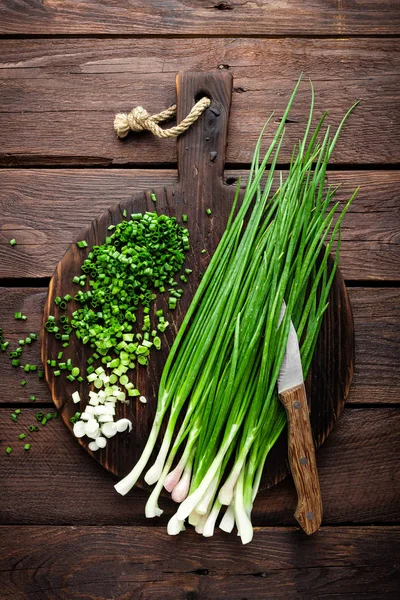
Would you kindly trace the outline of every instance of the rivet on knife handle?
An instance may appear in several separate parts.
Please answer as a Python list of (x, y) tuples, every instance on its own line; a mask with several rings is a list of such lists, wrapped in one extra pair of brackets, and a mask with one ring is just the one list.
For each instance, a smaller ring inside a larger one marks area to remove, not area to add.
[(280, 399), (286, 410), (288, 422), (288, 453), (291, 470), (297, 492), (298, 500), (295, 517), (305, 532), (310, 535), (319, 528), (322, 518), (322, 502), (313, 441), (306, 395), (304, 383), (293, 388), (284, 391), (279, 394)]

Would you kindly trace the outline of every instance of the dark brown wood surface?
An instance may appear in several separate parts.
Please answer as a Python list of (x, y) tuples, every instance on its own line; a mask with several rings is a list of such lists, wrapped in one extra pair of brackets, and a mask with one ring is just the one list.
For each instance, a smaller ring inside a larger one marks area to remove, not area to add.
[(235, 538), (219, 532), (214, 539), (197, 541), (194, 531), (181, 538), (166, 539), (162, 529), (137, 527), (127, 528), (85, 527), (60, 527), (1, 527), (0, 534), (11, 551), (0, 559), (0, 572), (3, 582), (3, 593), (6, 598), (30, 597), (39, 600), (67, 597), (71, 600), (86, 598), (133, 598), (137, 600), (207, 600), (217, 598), (264, 600), (268, 598), (346, 599), (396, 598), (398, 590), (398, 566), (395, 557), (399, 550), (399, 527), (326, 527), (312, 538), (290, 528), (264, 528), (256, 530), (252, 547), (238, 548)]
[[(385, 38), (367, 39), (235, 39), (143, 39), (64, 39), (12, 41), (3, 39), (0, 44), (0, 86), (2, 101), (0, 116), (0, 165), (99, 165), (103, 166), (168, 164), (177, 162), (175, 140), (150, 139), (147, 134), (132, 136), (122, 144), (113, 133), (112, 122), (116, 112), (127, 112), (140, 103), (150, 112), (158, 112), (175, 102), (175, 73), (183, 68), (193, 71), (227, 70), (235, 76), (227, 154), (228, 164), (250, 163), (259, 132), (270, 114), (276, 111), (265, 139), (270, 140), (300, 73), (313, 80), (316, 92), (315, 115), (320, 116), (325, 109), (329, 111), (328, 122), (337, 126), (345, 112), (360, 98), (362, 103), (349, 120), (332, 157), (332, 164), (398, 164), (400, 152), (400, 96), (398, 85), (400, 46), (398, 39)], [(280, 160), (289, 163), (294, 140), (302, 136), (309, 110), (310, 91), (306, 81), (299, 92), (291, 112)]]
[[(129, 201), (135, 193), (177, 183), (175, 141), (159, 141), (145, 134), (118, 141), (112, 130), (113, 115), (139, 104), (155, 112), (175, 102), (175, 73), (180, 70), (223, 70), (233, 74), (233, 96), (228, 136), (226, 184), (233, 187), (239, 175), (246, 174), (256, 135), (267, 115), (276, 109), (272, 133), (300, 70), (314, 81), (317, 112), (327, 108), (333, 125), (356, 98), (363, 100), (345, 129), (328, 176), (331, 184), (342, 183), (338, 199), (343, 200), (360, 184), (360, 193), (345, 221), (340, 265), (348, 286), (355, 319), (356, 369), (345, 412), (317, 455), (324, 509), (323, 528), (310, 539), (299, 531), (292, 516), (297, 498), (290, 478), (258, 495), (253, 513), (258, 528), (251, 545), (243, 548), (236, 536), (220, 535), (207, 541), (189, 531), (171, 541), (164, 528), (174, 506), (166, 497), (161, 501), (165, 512), (157, 522), (144, 519), (145, 492), (137, 488), (124, 499), (113, 492), (116, 478), (94, 461), (71, 436), (61, 419), (49, 423), (32, 441), (31, 451), (26, 454), (16, 436), (33, 420), (35, 411), (52, 406), (48, 385), (29, 374), (27, 387), (20, 387), (21, 374), (0, 351), (0, 476), (1, 596), (11, 600), (91, 598), (98, 600), (154, 599), (217, 600), (333, 599), (392, 600), (398, 596), (400, 482), (398, 477), (400, 380), (399, 125), (400, 119), (399, 2), (237, 2), (170, 1), (166, 2), (69, 2), (9, 0), (0, 5), (0, 172), (0, 325), (13, 344), (29, 331), (38, 331), (49, 278), (68, 247), (84, 227), (113, 204)], [(304, 125), (308, 93), (305, 85), (287, 125), (284, 161)], [(39, 362), (39, 343), (25, 352), (28, 362)], [(14, 310), (24, 310), (27, 322), (13, 320)], [(9, 416), (16, 407), (22, 410), (17, 424)], [(19, 243), (12, 249), (7, 242), (14, 236)], [(14, 450), (10, 457), (3, 450), (10, 444)], [(28, 402), (31, 393), (37, 396), (36, 404)]]
[(313, 35), (325, 34), (342, 36), (358, 34), (369, 35), (398, 33), (400, 19), (398, 3), (387, 0), (375, 0), (361, 4), (353, 0), (342, 3), (328, 3), (323, 0), (298, 2), (291, 0), (284, 2), (243, 2), (239, 0), (212, 0), (208, 2), (201, 0), (136, 0), (134, 6), (127, 0), (118, 0), (110, 4), (106, 3), (74, 0), (64, 3), (51, 1), (44, 3), (37, 0), (28, 2), (4, 2), (0, 32), (36, 35), (72, 34), (157, 35), (184, 35), (188, 36), (203, 35), (294, 35), (298, 34)]

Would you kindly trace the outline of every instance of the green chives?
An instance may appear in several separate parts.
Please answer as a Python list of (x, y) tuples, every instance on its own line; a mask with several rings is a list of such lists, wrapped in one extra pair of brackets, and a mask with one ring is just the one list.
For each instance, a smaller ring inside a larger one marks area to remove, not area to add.
[[(213, 516), (212, 528), (223, 505), (228, 506), (227, 519), (233, 527), (235, 521), (243, 543), (249, 543), (253, 534), (250, 516), (266, 458), (284, 428), (286, 420), (277, 392), (277, 380), (284, 355), (291, 321), (301, 341), (301, 356), (304, 375), (308, 372), (337, 264), (340, 243), (339, 226), (355, 195), (351, 197), (341, 213), (337, 203), (331, 206), (336, 190), (325, 185), (326, 168), (344, 122), (354, 107), (346, 114), (333, 138), (328, 129), (319, 142), (318, 137), (325, 118), (325, 113), (312, 133), (314, 94), (312, 89), (311, 109), (303, 137), (295, 147), (287, 176), (279, 175), (278, 191), (273, 192), (285, 123), (299, 85), (299, 79), (264, 158), (259, 157), (263, 131), (257, 143), (246, 189), (239, 208), (235, 206), (240, 192), (239, 180), (235, 201), (223, 236), (200, 283), (169, 353), (159, 385), (157, 410), (149, 438), (138, 462), (129, 474), (115, 486), (118, 492), (125, 495), (139, 478), (151, 456), (161, 430), (165, 432), (157, 458), (145, 476), (146, 483), (156, 485), (146, 506), (146, 517), (159, 515), (157, 501), (167, 475), (172, 473), (179, 449), (179, 465), (190, 473), (190, 490), (167, 527), (170, 534), (179, 533), (187, 516), (203, 528)], [(336, 241), (338, 246), (332, 271), (328, 267), (328, 254)], [(170, 289), (169, 307), (176, 301)], [(167, 324), (159, 318), (158, 330)], [(168, 412), (166, 427), (162, 421)]]

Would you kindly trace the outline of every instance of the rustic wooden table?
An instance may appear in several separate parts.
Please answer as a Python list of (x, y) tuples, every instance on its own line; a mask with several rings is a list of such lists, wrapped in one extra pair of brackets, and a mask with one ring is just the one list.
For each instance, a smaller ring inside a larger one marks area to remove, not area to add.
[[(120, 142), (112, 130), (113, 113), (141, 104), (154, 113), (174, 103), (176, 71), (230, 69), (235, 79), (229, 134), (226, 182), (234, 185), (240, 173), (246, 174), (256, 136), (267, 114), (274, 108), (280, 115), (300, 71), (315, 82), (317, 110), (327, 108), (333, 125), (357, 97), (363, 101), (347, 125), (330, 166), (329, 181), (342, 184), (339, 198), (344, 199), (358, 184), (362, 187), (344, 226), (341, 265), (350, 292), (356, 327), (356, 372), (347, 407), (336, 428), (317, 455), (324, 505), (322, 530), (308, 539), (294, 523), (295, 492), (289, 479), (257, 497), (253, 516), (257, 527), (253, 543), (243, 548), (237, 538), (220, 533), (208, 541), (191, 532), (169, 539), (164, 529), (173, 506), (164, 500), (165, 514), (155, 522), (146, 522), (143, 511), (146, 494), (138, 489), (122, 498), (113, 491), (114, 479), (80, 448), (60, 420), (51, 422), (38, 433), (28, 454), (16, 437), (34, 418), (36, 410), (52, 407), (48, 386), (31, 373), (26, 388), (19, 385), (23, 375), (0, 353), (1, 392), (0, 401), (1, 526), (0, 597), (11, 599), (67, 599), (202, 600), (226, 598), (230, 600), (349, 598), (359, 599), (398, 598), (399, 536), (400, 358), (398, 328), (400, 322), (399, 219), (400, 93), (399, 50), (400, 4), (387, 0), (365, 3), (349, 2), (266, 2), (150, 0), (103, 2), (71, 0), (67, 3), (31, 1), (0, 2), (0, 287), (0, 325), (12, 343), (39, 327), (49, 277), (68, 246), (84, 226), (113, 203), (126, 199), (138, 190), (177, 181), (175, 141), (156, 139), (146, 134)], [(288, 124), (285, 160), (304, 123), (309, 91), (303, 86)], [(36, 342), (26, 353), (27, 362), (39, 363), (39, 346)], [(27, 315), (27, 322), (13, 319), (16, 309)], [(9, 418), (15, 408), (22, 409), (17, 424)], [(14, 448), (10, 457), (4, 450), (10, 444)]]

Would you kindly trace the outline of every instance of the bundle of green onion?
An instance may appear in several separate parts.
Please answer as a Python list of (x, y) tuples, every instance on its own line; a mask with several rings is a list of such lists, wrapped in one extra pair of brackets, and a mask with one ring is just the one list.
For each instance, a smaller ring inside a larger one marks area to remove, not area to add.
[[(338, 261), (340, 224), (355, 194), (340, 213), (338, 203), (330, 205), (337, 189), (325, 188), (326, 168), (344, 122), (354, 106), (346, 115), (332, 139), (329, 126), (322, 137), (321, 130), (326, 113), (311, 133), (314, 98), (313, 89), (309, 117), (303, 139), (295, 147), (287, 176), (279, 175), (279, 189), (273, 194), (274, 177), (284, 132), (284, 125), (299, 85), (298, 81), (271, 145), (260, 163), (260, 151), (263, 129), (257, 143), (242, 203), (236, 211), (239, 188), (224, 234), (194, 297), (165, 364), (160, 383), (157, 410), (149, 437), (140, 459), (129, 474), (115, 486), (119, 493), (126, 494), (141, 475), (149, 460), (168, 410), (168, 420), (160, 449), (154, 463), (145, 475), (145, 481), (155, 486), (146, 505), (146, 517), (154, 517), (162, 513), (157, 504), (163, 485), (181, 505), (168, 523), (168, 533), (174, 535), (183, 530), (186, 518), (205, 536), (211, 536), (221, 509), (226, 507), (220, 528), (231, 532), (235, 523), (243, 543), (250, 542), (253, 534), (250, 515), (268, 453), (282, 432), (286, 419), (278, 399), (276, 384), (286, 345), (291, 319), (301, 342), (301, 357), (305, 376), (309, 368)], [(336, 247), (333, 268), (328, 268), (328, 257), (334, 243)]]

